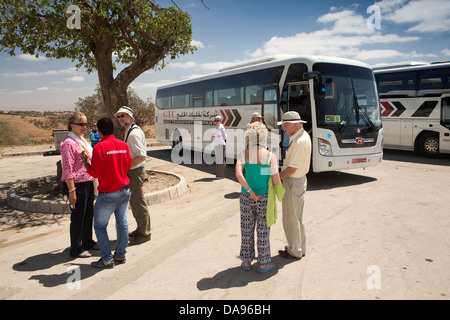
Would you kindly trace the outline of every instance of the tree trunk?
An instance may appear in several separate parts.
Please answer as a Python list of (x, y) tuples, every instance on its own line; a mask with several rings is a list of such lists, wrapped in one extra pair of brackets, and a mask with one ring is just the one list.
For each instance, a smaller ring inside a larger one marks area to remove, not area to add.
[(121, 85), (121, 83), (114, 79), (113, 73), (112, 54), (112, 39), (109, 37), (103, 37), (103, 41), (95, 43), (91, 47), (97, 62), (97, 65), (99, 81), (100, 86), (106, 111), (109, 116), (114, 119), (115, 128), (114, 135), (119, 139), (123, 140), (123, 129), (114, 115), (120, 107), (128, 105), (127, 90), (128, 86)]
[(115, 124), (114, 135), (119, 139), (123, 141), (124, 131), (116, 117), (115, 114), (120, 107), (124, 106), (128, 106), (127, 87), (120, 87), (117, 85), (117, 81), (112, 81), (111, 85), (103, 86), (101, 84), (101, 88), (103, 95), (104, 105), (109, 116), (114, 119), (114, 126)]
[(115, 128), (114, 135), (119, 139), (123, 139), (123, 129), (114, 115), (121, 106), (128, 106), (127, 88), (139, 75), (155, 66), (158, 62), (164, 58), (172, 44), (172, 42), (151, 52), (144, 52), (139, 50), (135, 60), (127, 67), (120, 72), (114, 80), (113, 70), (112, 53), (113, 37), (109, 35), (100, 35), (96, 40), (91, 42), (91, 50), (95, 57), (97, 64), (98, 75), (105, 108), (109, 116), (114, 118)]

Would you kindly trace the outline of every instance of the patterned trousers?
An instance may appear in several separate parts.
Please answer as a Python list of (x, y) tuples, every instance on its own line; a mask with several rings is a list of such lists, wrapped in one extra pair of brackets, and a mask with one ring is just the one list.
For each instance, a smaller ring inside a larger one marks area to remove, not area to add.
[(240, 197), (241, 230), (241, 243), (240, 258), (246, 262), (251, 262), (255, 257), (254, 235), (255, 231), (255, 226), (256, 224), (257, 242), (257, 247), (258, 255), (257, 262), (261, 265), (267, 264), (271, 261), (270, 246), (270, 228), (267, 228), (266, 216), (267, 198), (267, 194), (262, 196), (256, 203), (248, 194), (242, 193)]

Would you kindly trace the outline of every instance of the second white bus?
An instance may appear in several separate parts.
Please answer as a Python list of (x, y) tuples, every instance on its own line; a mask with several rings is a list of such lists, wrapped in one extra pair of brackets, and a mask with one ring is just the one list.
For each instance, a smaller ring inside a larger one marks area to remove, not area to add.
[[(312, 171), (318, 172), (374, 166), (381, 162), (383, 154), (382, 148), (383, 136), (380, 108), (373, 70), (367, 65), (357, 61), (340, 58), (304, 56), (300, 57), (266, 58), (235, 66), (211, 75), (159, 87), (156, 96), (156, 115), (155, 128), (157, 140), (164, 144), (175, 146), (183, 145), (183, 148), (207, 150), (211, 142), (208, 136), (214, 126), (213, 120), (216, 115), (221, 115), (226, 129), (231, 137), (236, 130), (244, 131), (254, 112), (260, 112), (263, 116), (263, 121), (272, 133), (272, 141), (278, 140), (280, 146), (279, 155), (283, 154), (287, 144), (283, 142), (283, 129), (276, 124), (285, 112), (292, 110), (299, 112), (302, 118), (308, 121), (304, 128), (310, 133), (312, 144)], [(241, 143), (234, 144), (227, 140), (227, 156), (234, 157), (246, 146)], [(182, 138), (186, 133), (190, 135), (190, 139)], [(279, 139), (274, 139), (274, 134), (279, 135)], [(271, 147), (277, 150), (278, 144)], [(199, 125), (203, 129), (199, 133)]]
[(432, 63), (430, 64), (394, 66), (374, 69), (379, 93), (385, 138), (384, 143), (385, 148), (417, 151), (426, 156), (434, 157), (442, 153), (450, 153), (450, 63)]

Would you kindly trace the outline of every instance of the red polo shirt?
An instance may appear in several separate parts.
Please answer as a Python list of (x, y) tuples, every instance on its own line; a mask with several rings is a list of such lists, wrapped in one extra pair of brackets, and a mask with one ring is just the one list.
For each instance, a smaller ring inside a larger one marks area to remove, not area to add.
[(127, 173), (131, 166), (131, 161), (132, 161), (128, 145), (124, 142), (117, 139), (112, 135), (108, 135), (103, 137), (100, 142), (95, 145), (93, 149), (93, 153), (91, 165), (87, 170), (88, 174), (99, 180), (98, 192), (115, 192), (120, 190), (129, 184), (129, 178), (127, 177)]

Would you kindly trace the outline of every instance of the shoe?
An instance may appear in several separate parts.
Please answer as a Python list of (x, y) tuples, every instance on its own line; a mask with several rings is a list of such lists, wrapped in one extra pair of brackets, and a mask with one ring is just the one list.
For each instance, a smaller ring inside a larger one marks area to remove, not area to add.
[(129, 233), (129, 237), (132, 238), (136, 237), (141, 234), (140, 233), (138, 230), (138, 229), (134, 230), (133, 232)]
[(263, 273), (263, 274), (274, 269), (275, 269), (275, 265), (269, 266), (269, 265), (268, 263), (264, 269), (263, 269), (259, 267), (258, 268), (258, 272)]
[(244, 265), (244, 261), (243, 263), (242, 261), (241, 266), (242, 267), (244, 271), (250, 271), (251, 269), (251, 265), (247, 266)]
[(151, 240), (151, 235), (144, 235), (140, 234), (134, 237), (130, 240), (129, 245), (137, 245)]
[(96, 268), (109, 269), (113, 268), (114, 266), (114, 260), (112, 259), (108, 261), (105, 263), (101, 257), (97, 262), (92, 262), (91, 265), (92, 266)]
[(124, 264), (126, 263), (126, 258), (125, 256), (119, 257), (114, 256), (114, 263), (115, 265)]
[[(286, 250), (279, 250), (278, 252), (281, 257), (290, 259), (299, 260), (302, 258), (296, 257), (292, 255), (285, 249)], [(303, 254), (302, 257), (304, 256)]]

